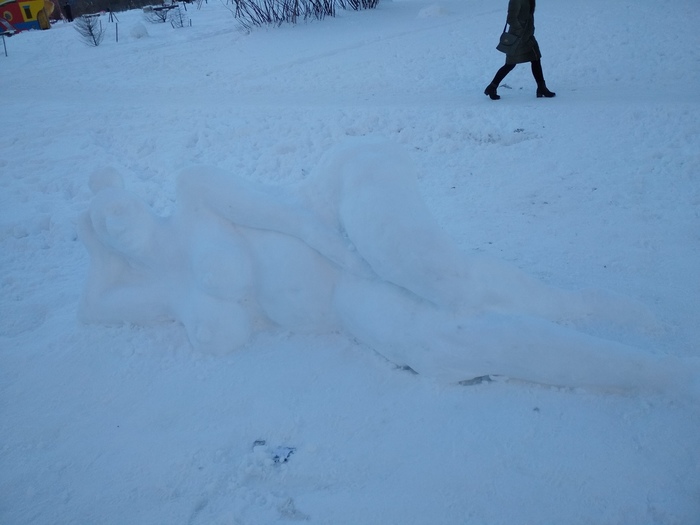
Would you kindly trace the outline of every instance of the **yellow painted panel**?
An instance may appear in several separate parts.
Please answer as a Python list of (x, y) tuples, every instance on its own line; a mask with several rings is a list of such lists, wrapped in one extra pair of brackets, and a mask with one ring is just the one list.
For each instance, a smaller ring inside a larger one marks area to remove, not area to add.
[[(44, 6), (44, 0), (28, 0), (30, 1), (21, 2), (19, 3), (20, 11), (21, 12), (25, 22), (33, 21), (36, 20), (37, 15)], [(28, 6), (31, 15), (29, 18), (27, 15), (27, 8)]]

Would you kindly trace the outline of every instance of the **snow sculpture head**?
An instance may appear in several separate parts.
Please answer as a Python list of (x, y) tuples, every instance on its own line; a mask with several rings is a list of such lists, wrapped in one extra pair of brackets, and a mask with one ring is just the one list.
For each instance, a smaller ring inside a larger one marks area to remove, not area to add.
[(106, 188), (99, 192), (93, 200), (90, 212), (90, 219), (96, 235), (103, 244), (124, 255), (135, 259), (149, 250), (153, 243), (154, 227), (156, 220), (145, 203), (135, 195), (122, 189), (114, 188)]

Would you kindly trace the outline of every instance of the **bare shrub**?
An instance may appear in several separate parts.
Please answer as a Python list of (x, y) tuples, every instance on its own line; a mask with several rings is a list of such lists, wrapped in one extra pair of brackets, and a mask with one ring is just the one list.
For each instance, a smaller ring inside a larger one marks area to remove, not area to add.
[(74, 28), (79, 34), (84, 43), (90, 46), (96, 47), (100, 45), (105, 35), (105, 31), (100, 20), (99, 15), (83, 15), (75, 20)]
[(179, 5), (174, 9), (170, 15), (170, 21), (173, 28), (181, 28), (186, 26), (190, 22), (185, 16), (184, 12), (181, 6)]
[(235, 10), (234, 15), (244, 27), (249, 28), (254, 26), (273, 25), (280, 25), (283, 23), (296, 23), (301, 13), (300, 4), (304, 4), (304, 0), (235, 0)]
[(147, 6), (143, 8), (144, 17), (148, 22), (153, 23), (165, 23), (168, 19), (170, 10), (164, 6)]
[(379, 0), (335, 0), (338, 2), (338, 6), (344, 9), (360, 10), (365, 9), (372, 9), (377, 7)]
[(274, 25), (278, 26), (284, 23), (296, 23), (300, 20), (314, 19), (319, 20), (329, 16), (335, 16), (336, 8), (357, 10), (375, 8), (380, 0), (234, 0), (235, 9), (230, 9), (241, 26), (247, 30), (257, 26)]

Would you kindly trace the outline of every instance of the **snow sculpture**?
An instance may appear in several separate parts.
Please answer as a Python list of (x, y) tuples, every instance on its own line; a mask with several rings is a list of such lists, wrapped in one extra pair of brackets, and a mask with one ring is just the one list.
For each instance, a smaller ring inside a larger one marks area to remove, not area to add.
[(458, 381), (491, 374), (554, 385), (614, 388), (663, 387), (673, 374), (671, 364), (615, 342), (595, 338), (563, 326), (588, 315), (600, 313), (600, 304), (609, 305), (610, 311), (628, 309), (624, 302), (602, 302), (591, 296), (550, 288), (506, 263), (466, 256), (439, 227), (421, 198), (412, 164), (398, 146), (375, 140), (356, 140), (330, 151), (309, 179), (290, 188), (268, 187), (210, 168), (187, 169), (178, 178), (178, 208), (169, 218), (156, 217), (141, 199), (124, 189), (122, 180), (110, 171), (93, 176), (90, 187), (96, 192), (89, 211), (80, 219), (80, 234), (91, 256), (91, 268), (80, 311), (84, 321), (141, 323), (164, 319), (181, 320), (195, 349), (220, 355), (247, 343), (256, 332), (276, 325), (288, 330), (317, 332), (345, 330), (397, 364), (445, 381)]

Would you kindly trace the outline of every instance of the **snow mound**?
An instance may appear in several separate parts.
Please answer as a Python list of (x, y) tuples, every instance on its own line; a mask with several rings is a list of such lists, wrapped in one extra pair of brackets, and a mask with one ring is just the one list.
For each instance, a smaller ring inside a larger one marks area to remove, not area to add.
[(148, 37), (149, 35), (148, 31), (144, 24), (137, 22), (131, 27), (130, 32), (131, 37), (136, 40)]
[(421, 9), (418, 14), (418, 19), (427, 18), (432, 18), (445, 16), (449, 14), (449, 11), (441, 5), (435, 4), (436, 5), (431, 5)]

